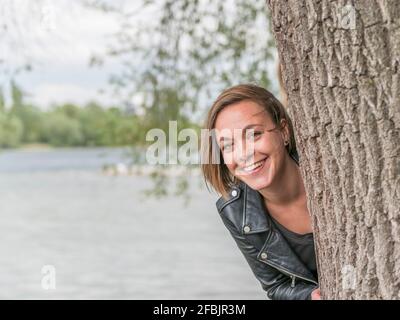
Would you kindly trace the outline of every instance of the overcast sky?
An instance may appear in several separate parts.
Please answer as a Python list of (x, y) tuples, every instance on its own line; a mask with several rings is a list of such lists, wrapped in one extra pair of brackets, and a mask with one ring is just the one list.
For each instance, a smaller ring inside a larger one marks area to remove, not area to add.
[[(85, 6), (78, 0), (60, 0), (54, 1), (38, 0), (1, 0), (0, 14), (2, 22), (9, 28), (2, 33), (2, 41), (0, 54), (8, 69), (12, 70), (29, 60), (33, 63), (33, 71), (25, 72), (17, 75), (16, 80), (29, 95), (29, 100), (41, 107), (47, 107), (53, 102), (62, 102), (69, 101), (81, 104), (93, 99), (108, 104), (118, 101), (110, 93), (99, 94), (99, 90), (107, 87), (107, 82), (110, 74), (120, 68), (118, 61), (107, 61), (102, 68), (89, 68), (89, 61), (92, 54), (103, 54), (111, 34), (117, 31), (119, 26), (116, 16)], [(2, 80), (8, 80), (3, 76)]]

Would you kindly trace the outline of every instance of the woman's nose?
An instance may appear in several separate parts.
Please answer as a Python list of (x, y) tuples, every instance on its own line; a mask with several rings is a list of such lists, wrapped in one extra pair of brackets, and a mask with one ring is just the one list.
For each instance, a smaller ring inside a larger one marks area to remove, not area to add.
[(237, 159), (238, 164), (242, 165), (246, 165), (251, 164), (254, 158), (254, 151), (253, 149), (245, 148), (237, 148), (239, 149), (238, 152), (236, 159)]

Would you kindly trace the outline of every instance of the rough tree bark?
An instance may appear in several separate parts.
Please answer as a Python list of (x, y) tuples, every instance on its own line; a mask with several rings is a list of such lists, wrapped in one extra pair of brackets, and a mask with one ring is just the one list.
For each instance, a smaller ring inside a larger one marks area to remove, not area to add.
[(324, 299), (400, 299), (400, 277), (400, 110), (400, 0), (335, 1), (331, 0), (266, 0), (271, 12), (273, 29), (283, 69), (283, 77), (288, 96), (288, 109), (293, 118), (301, 161), (301, 168), (308, 196), (308, 206), (313, 218), (321, 290)]

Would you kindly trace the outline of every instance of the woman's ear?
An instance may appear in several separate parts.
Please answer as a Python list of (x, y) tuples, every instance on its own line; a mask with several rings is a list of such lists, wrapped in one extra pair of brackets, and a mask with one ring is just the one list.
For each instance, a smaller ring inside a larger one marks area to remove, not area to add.
[(285, 146), (289, 143), (290, 137), (288, 124), (286, 120), (287, 119), (281, 119), (280, 126), (281, 124), (281, 130), (282, 136)]

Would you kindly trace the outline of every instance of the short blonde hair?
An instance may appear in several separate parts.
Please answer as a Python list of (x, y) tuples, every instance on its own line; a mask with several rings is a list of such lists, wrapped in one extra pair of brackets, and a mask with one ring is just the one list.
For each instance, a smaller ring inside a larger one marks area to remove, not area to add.
[[(207, 115), (204, 127), (208, 131), (215, 129), (215, 124), (217, 117), (222, 110), (227, 107), (245, 100), (254, 102), (265, 109), (277, 127), (282, 128), (281, 124), (281, 120), (285, 120), (289, 131), (289, 142), (286, 148), (290, 155), (297, 155), (296, 145), (293, 126), (292, 122), (284, 107), (281, 103), (274, 95), (264, 88), (251, 84), (241, 84), (229, 88), (223, 91), (214, 102)], [(213, 147), (218, 146), (214, 135), (206, 137), (206, 141), (202, 141), (201, 151), (203, 156), (203, 160), (201, 164), (201, 168), (207, 188), (210, 184), (213, 189), (227, 199), (229, 190), (240, 182), (236, 177), (231, 174), (223, 160), (221, 150), (218, 150), (219, 154), (219, 159), (222, 159), (221, 163), (216, 163), (212, 160), (215, 159), (215, 151)]]

